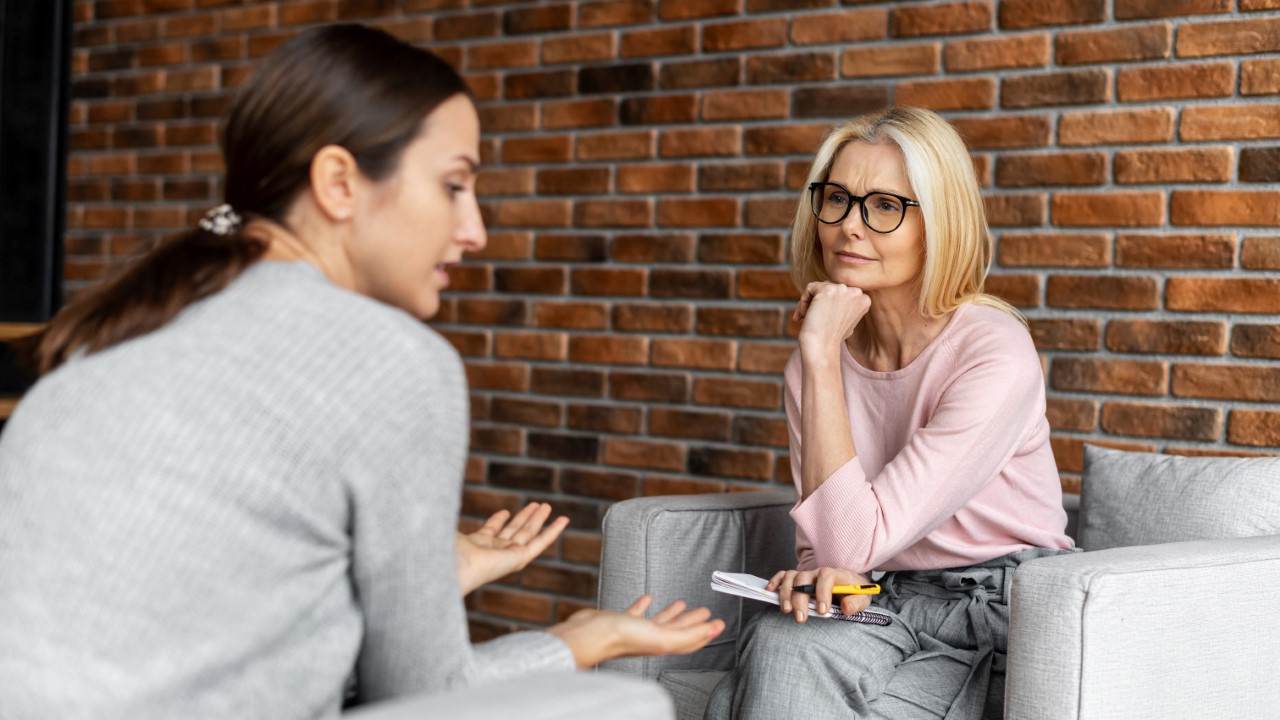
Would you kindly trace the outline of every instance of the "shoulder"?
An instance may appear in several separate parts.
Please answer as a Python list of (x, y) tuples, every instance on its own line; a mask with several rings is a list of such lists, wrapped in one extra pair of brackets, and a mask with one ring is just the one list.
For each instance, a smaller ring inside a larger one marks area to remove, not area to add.
[(995, 307), (968, 302), (959, 308), (952, 320), (953, 326), (948, 329), (946, 341), (949, 353), (960, 371), (977, 366), (998, 367), (1006, 371), (1040, 378), (1040, 360), (1028, 329), (1017, 318)]

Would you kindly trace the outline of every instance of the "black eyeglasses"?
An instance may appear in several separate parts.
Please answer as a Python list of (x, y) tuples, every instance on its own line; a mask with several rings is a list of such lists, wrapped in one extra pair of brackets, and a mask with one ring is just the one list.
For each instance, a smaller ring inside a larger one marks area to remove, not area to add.
[(907, 207), (912, 206), (920, 207), (920, 203), (902, 196), (885, 192), (873, 192), (863, 196), (855, 196), (841, 184), (829, 182), (816, 182), (808, 186), (811, 193), (811, 209), (817, 219), (826, 224), (839, 224), (847, 217), (855, 203), (859, 205), (862, 219), (869, 228), (879, 233), (891, 233), (901, 225), (905, 218)]

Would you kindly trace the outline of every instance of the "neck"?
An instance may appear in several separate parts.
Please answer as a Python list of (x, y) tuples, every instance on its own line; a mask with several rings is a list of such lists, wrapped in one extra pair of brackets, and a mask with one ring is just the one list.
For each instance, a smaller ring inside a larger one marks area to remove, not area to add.
[(274, 261), (300, 261), (309, 263), (316, 267), (334, 284), (352, 290), (356, 290), (352, 275), (339, 250), (340, 245), (331, 237), (332, 233), (316, 228), (308, 229), (306, 224), (289, 223), (291, 227), (266, 219), (254, 219), (247, 224), (245, 232), (267, 241), (268, 248), (262, 259)]
[(849, 350), (865, 368), (880, 372), (891, 372), (907, 366), (941, 333), (950, 319), (951, 313), (938, 317), (927, 317), (920, 312), (918, 296), (913, 293), (874, 291), (868, 294), (872, 300), (870, 310), (848, 341)]

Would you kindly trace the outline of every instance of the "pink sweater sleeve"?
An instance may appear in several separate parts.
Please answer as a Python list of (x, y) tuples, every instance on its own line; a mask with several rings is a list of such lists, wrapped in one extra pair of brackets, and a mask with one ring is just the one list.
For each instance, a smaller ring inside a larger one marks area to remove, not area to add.
[[(967, 348), (959, 358), (948, 348), (946, 360), (937, 356), (934, 361), (955, 362), (955, 370), (939, 390), (936, 408), (912, 435), (904, 448), (874, 477), (867, 477), (856, 456), (834, 472), (810, 497), (798, 503), (790, 513), (797, 524), (797, 551), (801, 567), (836, 566), (864, 573), (877, 568), (920, 540), (956, 513), (1010, 461), (1039, 417), (1043, 417), (1043, 377), (1028, 337), (1024, 348), (1001, 347), (986, 337), (985, 347)], [(798, 488), (802, 476), (799, 402), (801, 368), (798, 355), (786, 367), (786, 409), (791, 445), (791, 467)], [(854, 428), (855, 438), (865, 434)]]

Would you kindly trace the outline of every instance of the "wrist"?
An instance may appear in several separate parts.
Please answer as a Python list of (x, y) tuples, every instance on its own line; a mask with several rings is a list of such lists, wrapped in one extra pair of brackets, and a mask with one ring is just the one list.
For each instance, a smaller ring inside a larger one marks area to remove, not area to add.
[(841, 353), (842, 340), (820, 337), (807, 336), (802, 335), (799, 339), (799, 346), (802, 363), (809, 367), (838, 365)]

